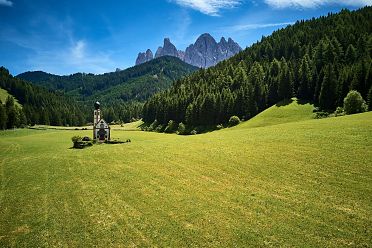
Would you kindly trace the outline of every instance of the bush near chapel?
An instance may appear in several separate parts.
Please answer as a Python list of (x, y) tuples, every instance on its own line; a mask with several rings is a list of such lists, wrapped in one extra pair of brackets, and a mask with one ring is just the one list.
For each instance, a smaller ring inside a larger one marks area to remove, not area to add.
[(367, 106), (364, 100), (359, 92), (357, 91), (351, 90), (344, 99), (344, 110), (346, 114), (352, 114), (359, 113), (367, 111)]
[(73, 136), (71, 139), (73, 143), (73, 148), (80, 149), (84, 149), (82, 148), (88, 147), (93, 145), (93, 141), (92, 140), (88, 141), (84, 141), (82, 137), (80, 136)]

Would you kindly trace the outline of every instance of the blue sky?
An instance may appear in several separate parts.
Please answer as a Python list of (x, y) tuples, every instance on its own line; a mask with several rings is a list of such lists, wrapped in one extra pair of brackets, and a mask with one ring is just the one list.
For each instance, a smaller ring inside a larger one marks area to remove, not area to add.
[(158, 46), (162, 45), (164, 37), (169, 37), (178, 49), (184, 49), (196, 39), (200, 34), (208, 32), (218, 40), (221, 36), (233, 38), (244, 48), (275, 30), (298, 20), (325, 15), (329, 12), (336, 12), (343, 8), (355, 9), (367, 5), (372, 5), (372, 0), (122, 0), (118, 1), (108, 0), (104, 1), (92, 0), (0, 0), (0, 66), (6, 66), (14, 76), (25, 71), (39, 70), (62, 75), (80, 72), (102, 73), (133, 66), (138, 53), (150, 48), (154, 53)]

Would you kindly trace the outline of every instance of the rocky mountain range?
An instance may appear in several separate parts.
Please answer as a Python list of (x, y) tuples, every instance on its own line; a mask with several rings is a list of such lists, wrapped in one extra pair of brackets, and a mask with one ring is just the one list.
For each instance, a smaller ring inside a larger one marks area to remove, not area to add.
[(242, 50), (240, 46), (229, 37), (227, 41), (223, 36), (218, 43), (209, 33), (205, 33), (198, 38), (195, 43), (187, 47), (185, 51), (179, 50), (172, 44), (169, 38), (165, 38), (163, 46), (158, 48), (154, 56), (150, 49), (143, 53), (139, 53), (136, 61), (136, 65), (147, 62), (155, 58), (163, 56), (171, 56), (176, 57), (189, 64), (196, 66), (200, 68), (207, 68), (216, 64), (221, 61), (229, 58)]

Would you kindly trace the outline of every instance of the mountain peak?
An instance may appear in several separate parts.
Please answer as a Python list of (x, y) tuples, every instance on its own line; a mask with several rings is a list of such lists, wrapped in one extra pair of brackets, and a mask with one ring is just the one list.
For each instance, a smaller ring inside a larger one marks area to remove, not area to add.
[(140, 52), (137, 57), (136, 61), (136, 65), (138, 65), (149, 61), (153, 59), (153, 54), (151, 50), (150, 49), (146, 49), (148, 50), (144, 53), (142, 53)]
[(208, 38), (215, 39), (208, 33), (203, 33), (203, 34), (198, 37), (200, 38)]
[(208, 33), (205, 33), (200, 36), (198, 38), (195, 43), (206, 42), (216, 43), (215, 39)]
[(159, 47), (155, 55), (155, 59), (156, 58), (163, 56), (171, 56), (178, 57), (178, 51), (176, 47), (172, 44), (169, 38), (164, 38), (164, 42), (163, 47)]

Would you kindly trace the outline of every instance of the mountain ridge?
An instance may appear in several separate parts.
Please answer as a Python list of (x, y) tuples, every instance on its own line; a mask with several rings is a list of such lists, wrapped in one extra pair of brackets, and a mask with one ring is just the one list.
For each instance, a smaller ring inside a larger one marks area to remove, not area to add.
[(164, 38), (163, 46), (158, 47), (154, 57), (151, 49), (147, 49), (146, 52), (140, 52), (137, 57), (136, 61), (136, 65), (147, 62), (155, 58), (158, 58), (162, 56), (171, 56), (176, 57), (189, 64), (201, 68), (207, 68), (213, 66), (222, 61), (229, 58), (243, 50), (235, 41), (228, 37), (228, 42), (223, 36), (218, 43), (209, 33), (204, 33), (198, 37), (194, 44), (190, 44), (184, 51), (178, 50), (174, 44), (172, 44), (169, 38)]
[(41, 71), (30, 71), (19, 74), (16, 77), (30, 82), (37, 85), (45, 87), (51, 90), (60, 90), (70, 95), (74, 95), (78, 89), (80, 96), (88, 97), (98, 92), (105, 91), (112, 87), (129, 82), (133, 79), (137, 79), (143, 76), (148, 75), (152, 76), (159, 81), (163, 75), (167, 81), (172, 81), (196, 70), (197, 68), (182, 61), (176, 57), (168, 56), (162, 56), (153, 60), (120, 71), (108, 72), (103, 74), (81, 73), (81, 72), (68, 75), (57, 75)]

